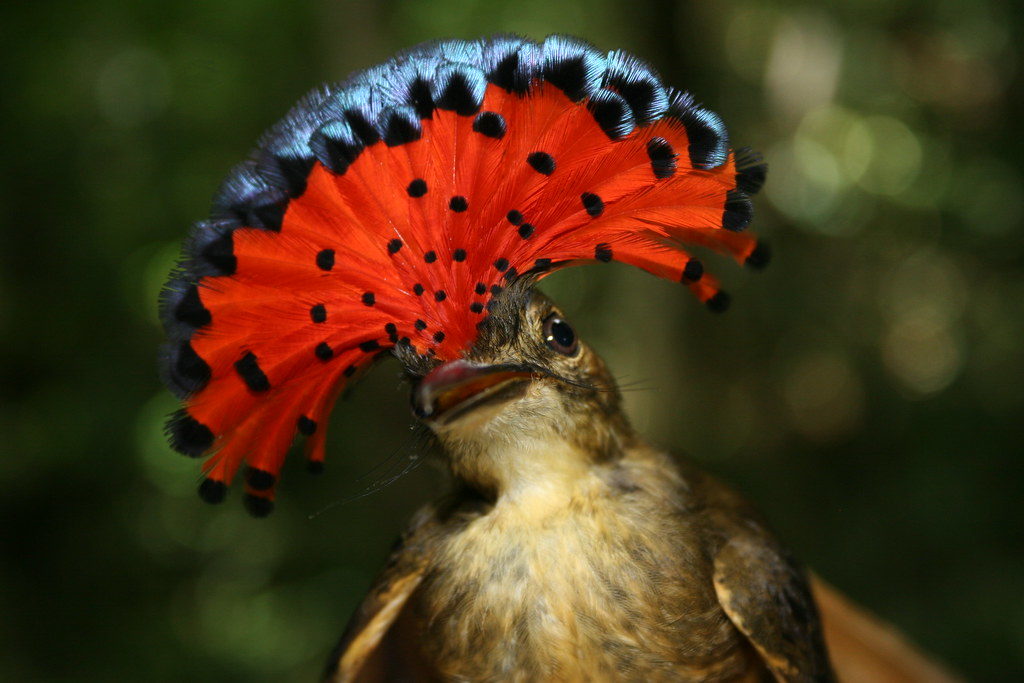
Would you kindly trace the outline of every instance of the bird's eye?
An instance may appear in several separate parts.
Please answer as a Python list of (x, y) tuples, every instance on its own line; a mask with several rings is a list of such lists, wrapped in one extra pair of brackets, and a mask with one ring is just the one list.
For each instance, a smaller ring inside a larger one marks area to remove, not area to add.
[(579, 344), (576, 334), (571, 325), (558, 315), (553, 313), (544, 320), (543, 327), (543, 333), (544, 339), (548, 346), (559, 353), (569, 356), (575, 355), (578, 350)]

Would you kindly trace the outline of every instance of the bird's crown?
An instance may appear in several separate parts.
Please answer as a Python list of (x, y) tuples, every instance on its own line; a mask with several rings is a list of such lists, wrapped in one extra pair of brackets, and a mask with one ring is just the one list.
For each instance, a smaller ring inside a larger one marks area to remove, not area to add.
[(766, 262), (767, 250), (743, 230), (752, 218), (749, 196), (762, 185), (766, 167), (749, 151), (732, 152), (722, 121), (687, 94), (665, 86), (651, 68), (624, 51), (602, 53), (578, 39), (552, 35), (541, 43), (515, 37), (427, 43), (337, 84), (314, 89), (262, 138), (250, 157), (231, 172), (215, 198), (210, 218), (196, 224), (161, 300), (167, 339), (161, 358), (165, 382), (184, 402), (167, 426), (170, 443), (181, 452), (206, 459), (200, 493), (205, 500), (219, 503), (238, 470), (246, 464), (246, 504), (255, 515), (270, 512), (277, 475), (296, 433), (303, 436), (310, 467), (322, 467), (328, 413), (343, 386), (381, 354), (394, 348), (430, 362), (454, 360), (466, 354), (503, 289), (525, 276), (535, 280), (568, 265), (617, 260), (681, 283), (714, 310), (729, 302), (716, 281), (687, 250), (689, 245), (716, 250), (755, 267)]

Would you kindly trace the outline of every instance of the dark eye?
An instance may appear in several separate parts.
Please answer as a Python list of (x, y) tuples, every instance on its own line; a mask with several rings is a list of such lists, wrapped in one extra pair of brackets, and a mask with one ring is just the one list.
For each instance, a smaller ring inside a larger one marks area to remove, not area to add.
[(578, 340), (576, 334), (571, 325), (557, 314), (551, 314), (544, 320), (543, 327), (544, 339), (548, 346), (558, 352), (568, 356), (574, 355), (578, 349)]

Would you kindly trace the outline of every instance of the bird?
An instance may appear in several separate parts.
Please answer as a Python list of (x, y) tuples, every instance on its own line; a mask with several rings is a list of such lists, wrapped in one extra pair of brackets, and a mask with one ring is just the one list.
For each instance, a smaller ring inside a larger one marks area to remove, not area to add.
[[(356, 618), (332, 662), (329, 680), (738, 680), (760, 680), (770, 672), (782, 680), (833, 680), (820, 624), (805, 575), (746, 502), (691, 465), (677, 465), (666, 454), (646, 444), (628, 424), (614, 380), (600, 357), (578, 336), (560, 309), (538, 291), (522, 283), (506, 291), (466, 357), (439, 365), (414, 382), (413, 410), (436, 434), (458, 489), (420, 512)], [(415, 654), (395, 657), (412, 643), (420, 644)]]
[(182, 402), (165, 427), (172, 448), (203, 461), (199, 497), (221, 504), (236, 476), (244, 481), (243, 505), (256, 518), (273, 512), (280, 472), (294, 439), (302, 438), (309, 471), (324, 470), (328, 414), (341, 391), (387, 354), (397, 358), (411, 387), (412, 413), (435, 440), (451, 491), (416, 514), (329, 660), (324, 680), (535, 680), (830, 681), (836, 679), (815, 596), (823, 590), (785, 548), (751, 504), (696, 466), (648, 444), (629, 424), (613, 374), (537, 284), (553, 271), (584, 264), (625, 263), (680, 284), (714, 312), (725, 311), (730, 299), (693, 249), (717, 252), (755, 269), (768, 264), (770, 249), (747, 230), (767, 168), (759, 154), (732, 146), (722, 120), (686, 92), (667, 86), (651, 66), (623, 50), (604, 52), (577, 38), (555, 35), (540, 41), (506, 35), (430, 42), (306, 95), (229, 174), (215, 196), (210, 217), (195, 224), (160, 299), (166, 339), (160, 354), (162, 379)]

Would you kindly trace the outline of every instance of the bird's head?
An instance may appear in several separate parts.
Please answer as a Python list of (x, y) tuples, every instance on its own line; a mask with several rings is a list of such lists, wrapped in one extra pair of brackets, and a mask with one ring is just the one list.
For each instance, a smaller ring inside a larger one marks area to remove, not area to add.
[(237, 475), (244, 477), (246, 507), (259, 517), (272, 510), (278, 476), (295, 437), (301, 437), (310, 469), (320, 471), (326, 458), (328, 415), (338, 395), (387, 351), (397, 353), (415, 379), (414, 407), (443, 443), (456, 475), (494, 488), (543, 470), (547, 474), (619, 453), (631, 433), (620, 411), (618, 394), (601, 360), (579, 340), (557, 307), (531, 288), (537, 280), (562, 268), (589, 263), (622, 262), (678, 283), (714, 310), (722, 310), (729, 299), (690, 248), (711, 249), (755, 268), (765, 264), (769, 253), (755, 237), (743, 231), (753, 216), (749, 197), (764, 183), (766, 167), (756, 153), (731, 149), (723, 122), (683, 91), (666, 86), (652, 69), (624, 51), (603, 52), (578, 39), (554, 35), (539, 43), (512, 36), (424, 44), (379, 66), (310, 92), (225, 179), (208, 220), (197, 223), (161, 298), (167, 339), (160, 358), (166, 384), (184, 403), (166, 425), (171, 446), (186, 455), (205, 458), (201, 498), (220, 503)]
[[(456, 474), (487, 489), (503, 489), (537, 469), (549, 476), (556, 460), (569, 469), (615, 458), (632, 438), (632, 432), (621, 410), (619, 391), (603, 360), (578, 335), (564, 314), (548, 297), (531, 287), (527, 279), (505, 290), (481, 328), (476, 342), (464, 357), (425, 368), (413, 379), (412, 412), (437, 435)], [(423, 367), (410, 357), (410, 367)]]

